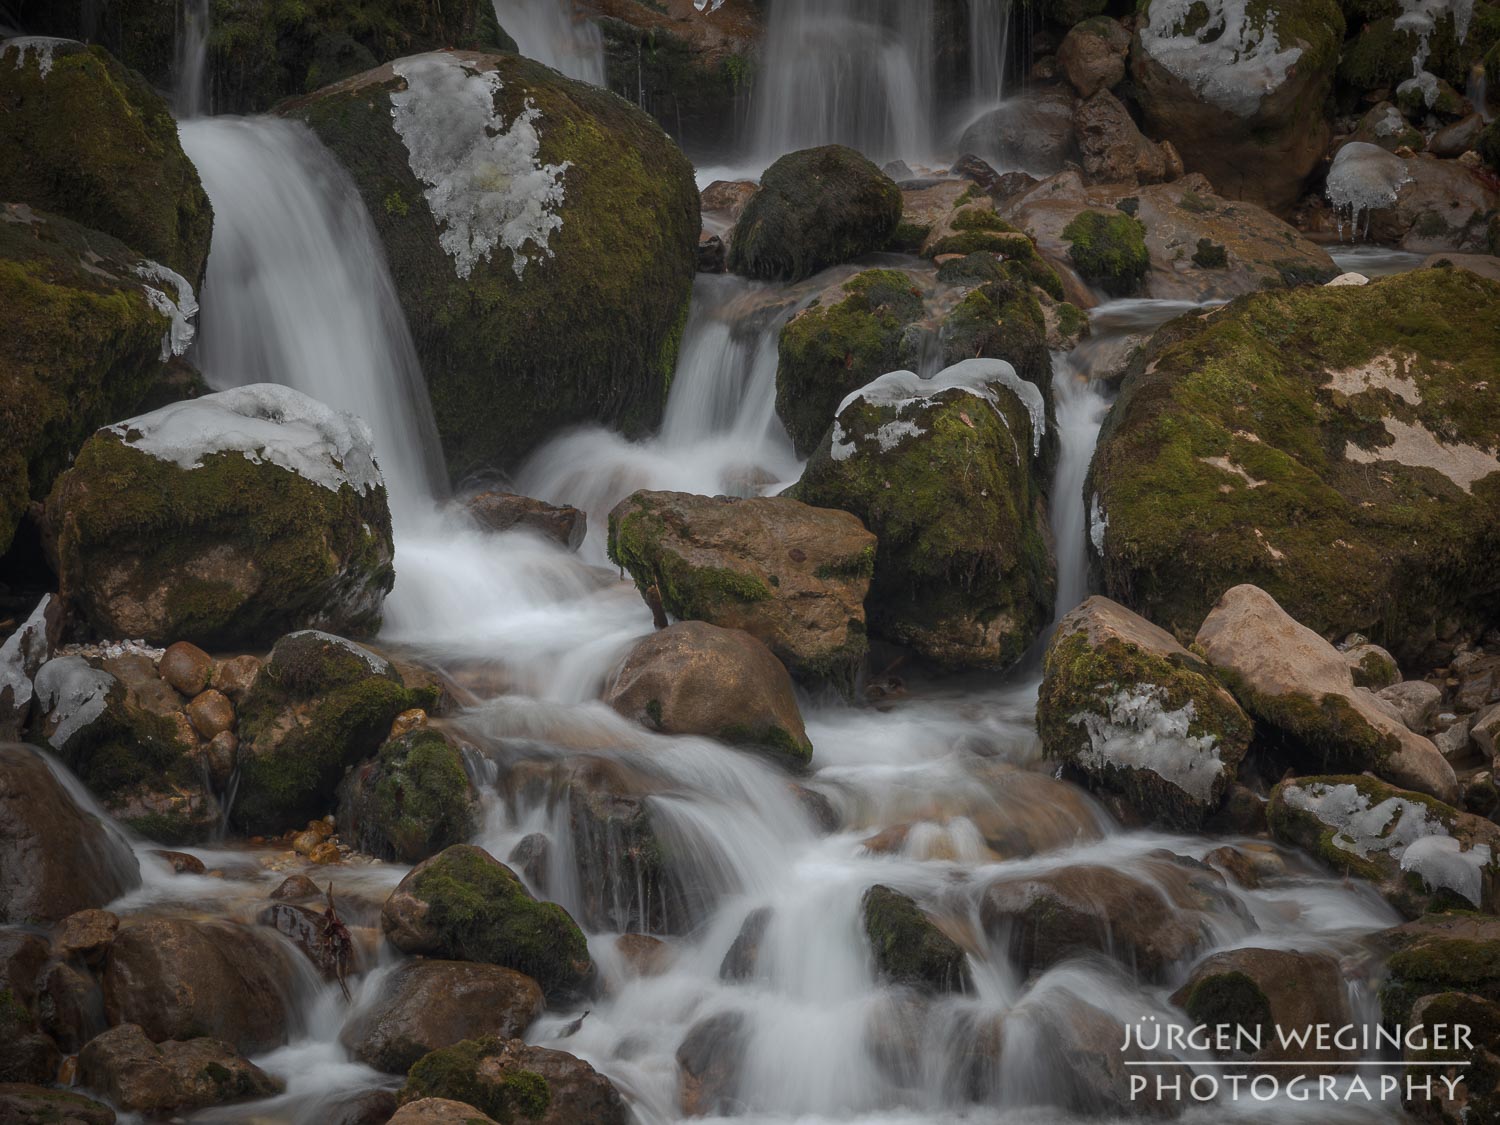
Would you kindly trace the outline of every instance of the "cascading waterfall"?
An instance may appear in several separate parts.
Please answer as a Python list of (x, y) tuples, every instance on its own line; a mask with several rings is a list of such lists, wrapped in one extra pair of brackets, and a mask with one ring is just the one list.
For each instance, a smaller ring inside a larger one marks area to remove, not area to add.
[(970, 99), (975, 111), (993, 107), (1003, 99), (1009, 55), (1013, 0), (969, 0), (969, 75)]
[(494, 0), (495, 11), (502, 28), (514, 38), (521, 54), (550, 66), (570, 77), (601, 86), (605, 83), (603, 41), (598, 27), (575, 10), (573, 0)]
[(177, 16), (176, 55), (174, 62), (175, 91), (172, 108), (179, 119), (190, 119), (211, 111), (208, 83), (207, 56), (211, 14), (211, 0), (182, 0)]
[(766, 42), (764, 75), (757, 82), (753, 114), (756, 153), (768, 162), (789, 151), (832, 143), (848, 144), (878, 161), (894, 158), (924, 158), (932, 145), (934, 0), (800, 0), (772, 6)]

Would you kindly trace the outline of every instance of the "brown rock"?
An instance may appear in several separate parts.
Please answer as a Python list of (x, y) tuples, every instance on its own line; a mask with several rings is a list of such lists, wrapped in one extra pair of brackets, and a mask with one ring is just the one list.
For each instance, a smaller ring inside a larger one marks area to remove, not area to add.
[(443, 1098), (422, 1098), (401, 1107), (389, 1121), (388, 1125), (498, 1125), (494, 1120), (468, 1104)]
[(253, 686), (261, 670), (261, 661), (253, 655), (240, 655), (219, 662), (215, 667), (212, 679), (212, 687), (227, 696), (237, 704)]
[(235, 720), (234, 708), (227, 696), (214, 689), (209, 689), (194, 697), (185, 710), (196, 732), (206, 739), (211, 739), (233, 727)]
[(202, 875), (206, 873), (206, 868), (202, 861), (195, 856), (180, 851), (158, 850), (152, 853), (164, 861), (177, 874), (185, 874)]
[[(501, 1085), (509, 1075), (526, 1070), (545, 1079), (551, 1097), (545, 1111), (533, 1121), (538, 1125), (628, 1125), (631, 1114), (614, 1085), (585, 1061), (565, 1052), (529, 1045), (518, 1039), (504, 1040), (487, 1038), (455, 1046), (443, 1059), (443, 1065), (427, 1069), (420, 1063), (414, 1068), (400, 1097), (405, 1101), (453, 1093), (452, 1084), (467, 1092), (477, 1087), (481, 1091)], [(471, 1058), (473, 1069), (466, 1073), (454, 1064), (462, 1060), (465, 1070)]]
[(157, 666), (158, 673), (163, 680), (187, 698), (191, 699), (197, 696), (207, 688), (215, 672), (213, 660), (207, 653), (197, 646), (185, 641), (179, 641), (166, 648)]
[(208, 1034), (246, 1055), (280, 1046), (286, 1039), (289, 1008), (288, 990), (297, 977), (293, 956), (276, 937), (244, 925), (164, 919), (127, 919), (107, 952), (103, 977), (106, 1010), (111, 1024), (138, 1023), (153, 1041)]
[(64, 919), (53, 935), (53, 946), (59, 956), (66, 958), (75, 957), (86, 964), (96, 964), (114, 938), (119, 926), (119, 916), (104, 910), (92, 909), (78, 912)]
[(688, 1117), (737, 1112), (741, 1107), (739, 1092), (741, 1069), (747, 1033), (743, 1013), (725, 1012), (701, 1020), (688, 1031), (675, 1053), (679, 1069), (679, 1102), (682, 1110)]
[(343, 858), (335, 842), (325, 840), (312, 849), (308, 854), (309, 861), (320, 866), (340, 863)]
[(647, 636), (632, 649), (606, 686), (605, 699), (617, 712), (649, 728), (672, 734), (696, 734), (754, 747), (789, 765), (807, 765), (812, 755), (790, 675), (764, 644), (746, 632), (722, 628), (700, 621), (683, 621)]
[(966, 129), (958, 143), (958, 151), (975, 154), (997, 167), (1020, 168), (1037, 175), (1049, 175), (1057, 172), (1076, 155), (1076, 142), (1072, 120), (1075, 100), (1071, 89), (1063, 85), (1030, 86), (1020, 95), (981, 116)]
[(34, 749), (0, 744), (0, 924), (34, 924), (57, 921), (80, 910), (102, 906), (140, 884), (139, 867), (133, 852), (123, 841), (111, 835), (96, 818), (80, 809)]
[(282, 901), (292, 901), (321, 896), (322, 892), (312, 880), (305, 875), (295, 874), (284, 879), (269, 895), (271, 899)]
[(701, 207), (704, 212), (712, 212), (728, 219), (731, 223), (737, 220), (750, 200), (760, 189), (756, 182), (747, 180), (735, 181), (715, 180), (701, 191)]
[(397, 739), (415, 730), (428, 724), (428, 714), (423, 708), (412, 708), (398, 714), (393, 721), (387, 740)]
[(1074, 115), (1074, 124), (1084, 170), (1090, 182), (1128, 185), (1157, 183), (1167, 179), (1167, 160), (1161, 149), (1142, 134), (1122, 102), (1106, 88), (1079, 104)]
[(343, 1041), (359, 1060), (388, 1073), (405, 1074), (420, 1057), (463, 1040), (493, 1036), (505, 1039), (520, 1038), (545, 1007), (542, 990), (530, 977), (495, 965), (441, 960), (422, 960), (403, 963), (385, 980), (380, 995), (344, 1030)]
[(228, 1044), (207, 1038), (153, 1043), (138, 1025), (126, 1024), (108, 1030), (85, 1045), (79, 1055), (79, 1081), (85, 1086), (102, 1091), (120, 1109), (154, 1115), (181, 1112), (248, 1098), (265, 1097), (280, 1092), (283, 1085), (237, 1054)]
[(203, 753), (203, 759), (207, 766), (216, 786), (226, 789), (236, 767), (239, 743), (238, 737), (233, 731), (224, 730), (213, 736)]
[(638, 976), (647, 977), (660, 975), (668, 969), (674, 957), (672, 947), (660, 938), (638, 933), (620, 934), (615, 940), (615, 947), (629, 971)]
[(359, 962), (354, 949), (346, 951), (341, 962), (339, 947), (330, 942), (328, 925), (322, 910), (281, 902), (276, 902), (261, 909), (256, 918), (258, 924), (271, 928), (282, 934), (300, 951), (325, 979), (332, 981), (359, 971)]
[(56, 961), (49, 966), (43, 979), (38, 1009), (38, 1017), (43, 1030), (65, 1054), (75, 1054), (88, 1041), (107, 1029), (102, 991), (96, 978), (87, 970), (70, 963)]
[(105, 1105), (79, 1094), (53, 1087), (15, 1083), (0, 1083), (0, 1122), (10, 1125), (113, 1125), (117, 1119), (114, 1111)]
[(1064, 75), (1082, 98), (1092, 98), (1098, 91), (1112, 89), (1124, 80), (1131, 38), (1129, 33), (1118, 21), (1105, 17), (1097, 17), (1075, 24), (1064, 38), (1058, 52), (1058, 63)]
[[(356, 1092), (340, 1099), (329, 1110), (324, 1122), (328, 1125), (387, 1125), (396, 1113), (398, 1104), (395, 1092), (387, 1089), (376, 1088)], [(470, 1116), (463, 1125), (471, 1125), (475, 1122), (489, 1121), (470, 1107), (466, 1107)]]
[(481, 526), (496, 532), (527, 530), (541, 535), (570, 550), (576, 550), (585, 539), (587, 528), (586, 513), (572, 506), (558, 506), (528, 497), (500, 491), (484, 491), (464, 501), (464, 507)]

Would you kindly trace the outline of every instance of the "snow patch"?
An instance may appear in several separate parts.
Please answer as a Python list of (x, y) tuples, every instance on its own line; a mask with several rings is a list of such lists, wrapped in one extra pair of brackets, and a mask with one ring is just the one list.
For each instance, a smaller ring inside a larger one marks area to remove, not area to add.
[(26, 621), (0, 647), (0, 706), (8, 706), (24, 718), (27, 707), (33, 697), (33, 678), (40, 667), (49, 657), (47, 642), (45, 615), (53, 600), (52, 594), (43, 597)]
[(552, 257), (548, 239), (564, 222), (558, 210), (564, 199), (563, 173), (571, 164), (543, 165), (540, 160), (539, 112), (528, 99), (524, 110), (507, 126), (493, 104), (503, 82), (495, 71), (481, 71), (442, 51), (396, 61), (392, 70), (407, 82), (407, 90), (391, 94), (393, 126), (407, 147), (411, 172), (429, 188), (423, 194), (440, 228), (439, 243), (453, 259), (458, 277), (467, 279), (477, 263), (489, 260), (497, 245), (509, 249), (518, 279), (536, 256)]
[(46, 715), (51, 731), (49, 741), (55, 749), (63, 750), (73, 736), (104, 714), (108, 693), (117, 681), (109, 673), (93, 667), (79, 656), (64, 656), (47, 662), (37, 671), (34, 682), (38, 704)]
[(175, 291), (176, 297), (169, 296), (164, 290), (149, 284), (143, 285), (149, 304), (169, 318), (170, 326), (162, 341), (161, 359), (165, 361), (176, 355), (184, 354), (196, 333), (190, 319), (197, 315), (199, 308), (192, 286), (186, 279), (169, 268), (152, 260), (143, 260), (135, 266), (135, 273), (147, 281), (171, 286)]
[[(1255, 115), (1264, 96), (1281, 86), (1304, 50), (1297, 46), (1283, 48), (1276, 38), (1272, 19), (1251, 19), (1248, 0), (1152, 0), (1146, 24), (1139, 31), (1142, 46), (1150, 56), (1207, 101), (1242, 118)], [(1183, 31), (1194, 9), (1207, 10), (1207, 17), (1194, 32)]]
[(1431, 835), (1415, 841), (1406, 848), (1400, 859), (1400, 869), (1417, 873), (1431, 890), (1447, 889), (1462, 896), (1477, 907), (1482, 905), (1484, 868), (1491, 862), (1491, 848), (1479, 843), (1465, 852), (1459, 840), (1447, 835)]
[(1400, 189), (1412, 180), (1405, 160), (1375, 145), (1364, 142), (1350, 142), (1339, 150), (1327, 177), (1326, 192), (1328, 198), (1340, 215), (1340, 233), (1341, 237), (1345, 211), (1352, 225), (1357, 228), (1362, 214), (1392, 206), (1397, 202)]
[(372, 431), (362, 419), (324, 404), (289, 387), (273, 384), (253, 384), (174, 404), (105, 428), (131, 447), (189, 470), (201, 467), (209, 454), (239, 451), (251, 462), (275, 464), (334, 492), (346, 484), (363, 495), (384, 484), (374, 457)]
[(1108, 525), (1108, 518), (1097, 492), (1091, 496), (1090, 507), (1090, 540), (1096, 552), (1102, 555), (1104, 550), (1105, 536)]
[(13, 47), (18, 51), (15, 68), (20, 70), (25, 67), (28, 54), (35, 53), (41, 77), (46, 78), (53, 65), (54, 53), (57, 47), (77, 42), (64, 38), (41, 36), (17, 36), (0, 41), (0, 60), (3, 60)]
[(1088, 712), (1072, 715), (1070, 723), (1084, 727), (1090, 744), (1079, 756), (1080, 765), (1097, 770), (1109, 766), (1150, 771), (1200, 801), (1208, 801), (1224, 768), (1213, 735), (1190, 736), (1189, 730), (1196, 713), (1191, 699), (1174, 712), (1165, 710), (1166, 688), (1158, 684), (1140, 683), (1131, 688), (1120, 688), (1106, 699), (1107, 714)]

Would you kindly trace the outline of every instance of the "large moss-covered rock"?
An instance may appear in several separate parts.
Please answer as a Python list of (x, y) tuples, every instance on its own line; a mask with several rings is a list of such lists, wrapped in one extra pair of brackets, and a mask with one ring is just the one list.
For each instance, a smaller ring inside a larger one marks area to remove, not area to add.
[[(150, 264), (138, 252), (109, 236), (16, 203), (0, 203), (0, 555), (7, 550), (29, 504), (42, 499), (91, 433), (98, 427), (135, 412), (162, 384), (166, 359), (185, 348), (191, 336), (173, 328), (196, 307), (189, 289), (185, 301), (175, 286), (137, 272)], [(10, 63), (0, 58), (0, 73)]]
[(413, 864), (469, 837), (476, 827), (477, 802), (459, 748), (441, 732), (423, 727), (384, 743), (375, 758), (352, 771), (342, 783), (338, 821), (341, 833), (362, 852)]
[(1147, 128), (1152, 136), (1171, 141), (1191, 171), (1203, 171), (1222, 193), (1277, 209), (1289, 207), (1299, 196), (1304, 182), (1323, 156), (1331, 131), (1324, 111), (1344, 33), (1344, 17), (1337, 0), (1264, 0), (1251, 4), (1220, 0), (1147, 0), (1133, 45), (1131, 71)]
[(860, 153), (841, 145), (830, 145), (784, 155), (768, 168), (761, 178), (761, 189), (748, 203), (734, 229), (727, 263), (731, 271), (760, 279), (797, 280), (884, 246), (895, 231), (902, 214), (902, 194), (893, 181)]
[(1096, 786), (1122, 794), (1145, 820), (1173, 827), (1196, 827), (1216, 808), (1234, 777), (1252, 734), (1250, 720), (1215, 678), (1211, 668), (1164, 631), (1109, 599), (1095, 596), (1069, 613), (1060, 623), (1047, 650), (1037, 715), (1045, 755), (1059, 760)]
[(89, 1041), (78, 1054), (78, 1077), (82, 1086), (104, 1093), (120, 1110), (158, 1117), (226, 1103), (268, 1097), (283, 1091), (286, 1085), (236, 1053), (228, 1044), (206, 1037), (152, 1043), (140, 1026), (122, 1023)]
[[(240, 774), (230, 818), (245, 832), (268, 833), (294, 827), (330, 811), (338, 785), (349, 768), (374, 754), (386, 739), (396, 715), (415, 707), (431, 707), (436, 703), (434, 688), (406, 688), (400, 674), (389, 662), (353, 642), (313, 629), (280, 638), (239, 708)], [(409, 804), (426, 809), (435, 789), (446, 793), (453, 778), (429, 779), (423, 770), (424, 788), (385, 805), (392, 818), (380, 821), (386, 830), (371, 840), (419, 850), (418, 829), (402, 821)], [(387, 766), (399, 771), (413, 766), (410, 757), (397, 761), (403, 745), (398, 739)], [(434, 829), (454, 830), (452, 825), (440, 818)]]
[(565, 1052), (527, 1044), (520, 1040), (488, 1036), (462, 1042), (427, 1055), (413, 1066), (398, 1099), (404, 1104), (427, 1098), (447, 1098), (473, 1105), (501, 1123), (534, 1122), (538, 1125), (627, 1125), (632, 1116), (614, 1085), (586, 1062)]
[[(1343, 49), (1338, 68), (1338, 80), (1346, 88), (1341, 101), (1371, 90), (1390, 89), (1413, 78), (1415, 60), (1425, 53), (1424, 69), (1460, 92), (1466, 88), (1474, 67), (1500, 44), (1500, 5), (1491, 0), (1479, 0), (1471, 5), (1433, 10), (1433, 25), (1423, 44), (1420, 21), (1400, 20), (1404, 7), (1393, 2), (1378, 5), (1349, 19), (1349, 30), (1355, 33)], [(1462, 36), (1456, 13), (1467, 11)]]
[(1464, 993), (1494, 1003), (1500, 1003), (1500, 918), (1469, 913), (1427, 915), (1379, 935), (1379, 943), (1392, 951), (1387, 966), (1387, 975), (1380, 989), (1381, 1020), (1391, 1026), (1411, 1026), (1413, 1009), (1423, 997), (1452, 992)]
[(381, 603), (394, 582), (390, 516), (367, 425), (286, 387), (259, 383), (181, 403), (101, 429), (83, 446), (72, 468), (57, 480), (47, 501), (46, 522), (62, 590), (90, 627), (107, 637), (142, 637), (162, 645), (183, 639), (208, 644), (263, 644), (289, 628), (316, 627), (361, 633), (378, 627)]
[(1091, 473), (1092, 540), (1103, 574), (1104, 592), (1180, 635), (1191, 634), (1225, 588), (1248, 581), (1266, 590), (1297, 620), (1330, 638), (1362, 631), (1404, 660), (1420, 652), (1436, 626), (1480, 629), (1500, 612), (1500, 573), (1492, 564), (1500, 541), (1500, 403), (1490, 391), (1500, 354), (1500, 285), (1460, 270), (1427, 269), (1356, 287), (1308, 288), (1253, 296), (1213, 312), (1185, 317), (1162, 328), (1137, 360), (1104, 427)]
[(886, 886), (876, 885), (865, 892), (861, 902), (863, 924), (878, 972), (890, 982), (928, 992), (965, 992), (973, 988), (966, 957), (961, 947), (929, 918), (910, 896)]
[(197, 285), (204, 273), (213, 215), (195, 168), (178, 143), (176, 125), (166, 104), (143, 80), (100, 48), (67, 41), (44, 41), (28, 48), (10, 40), (0, 44), (0, 200), (24, 203), (107, 233), (145, 257), (163, 263)]
[(899, 270), (879, 269), (859, 273), (798, 314), (781, 331), (778, 346), (776, 410), (800, 455), (811, 454), (827, 431), (844, 396), (885, 372), (916, 365), (921, 340), (908, 329), (924, 315), (923, 293), (911, 275)]
[(388, 940), (404, 953), (501, 965), (532, 977), (550, 997), (564, 997), (575, 993), (589, 981), (593, 970), (583, 932), (560, 905), (536, 900), (511, 870), (478, 847), (457, 844), (416, 866), (400, 883), (382, 908), (381, 925)]
[(633, 577), (648, 602), (682, 620), (696, 619), (748, 633), (762, 641), (795, 676), (810, 681), (828, 681), (850, 689), (867, 647), (864, 603), (874, 565), (876, 539), (855, 516), (780, 497), (741, 499), (641, 490), (620, 503), (609, 516), (609, 555)]
[(1111, 296), (1128, 297), (1137, 293), (1150, 265), (1150, 257), (1145, 244), (1145, 227), (1138, 219), (1119, 211), (1109, 213), (1086, 210), (1073, 219), (1062, 232), (1062, 237), (1069, 245), (1069, 256), (1081, 276)]
[(1043, 393), (1001, 360), (968, 360), (925, 382), (905, 371), (885, 375), (847, 398), (831, 431), (789, 494), (806, 502), (857, 514), (878, 536), (868, 607), (871, 631), (912, 648), (939, 667), (1003, 666), (1018, 658), (1050, 615), (1054, 584), (1053, 563), (1045, 535), (1045, 512), (1035, 467), (1040, 459), (1045, 418)]
[(1500, 828), (1478, 816), (1461, 812), (1426, 795), (1402, 790), (1363, 775), (1290, 778), (1274, 788), (1267, 817), (1275, 839), (1300, 847), (1337, 871), (1368, 878), (1398, 910), (1411, 919), (1433, 909), (1494, 910), (1500, 893)]
[(458, 479), (484, 467), (514, 464), (551, 433), (568, 424), (598, 420), (638, 434), (658, 422), (671, 378), (695, 269), (700, 207), (692, 167), (653, 120), (619, 98), (517, 56), (438, 51), (369, 71), (290, 105), (283, 111), (308, 123), (352, 174), (385, 247), (393, 277), (422, 365), (451, 475)]

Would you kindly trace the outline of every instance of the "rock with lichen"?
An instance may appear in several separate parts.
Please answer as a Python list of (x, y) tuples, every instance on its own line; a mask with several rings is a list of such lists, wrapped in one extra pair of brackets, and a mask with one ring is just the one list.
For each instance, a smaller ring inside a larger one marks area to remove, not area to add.
[(955, 365), (926, 382), (899, 370), (882, 376), (844, 399), (831, 430), (789, 494), (814, 505), (841, 508), (859, 517), (878, 537), (867, 607), (871, 632), (909, 647), (943, 669), (1005, 666), (1018, 658), (1050, 615), (1054, 575), (1038, 468), (1043, 462), (1046, 408), (1042, 391), (1001, 360), (974, 359)]
[(416, 863), (473, 834), (477, 821), (477, 800), (458, 746), (439, 730), (422, 727), (385, 742), (374, 758), (351, 771), (341, 783), (338, 822), (342, 836), (362, 852), (407, 863)]
[(570, 424), (599, 421), (636, 435), (660, 422), (687, 311), (700, 230), (699, 199), (691, 165), (653, 119), (621, 98), (516, 55), (441, 50), (397, 60), (282, 106), (282, 114), (306, 122), (352, 175), (380, 237), (425, 376), (450, 475), (457, 480), (486, 468), (514, 466), (550, 434)]
[(1038, 706), (1038, 721), (1044, 753), (1099, 788), (1120, 794), (1145, 821), (1180, 828), (1195, 828), (1216, 808), (1233, 780), (1251, 739), (1252, 723), (1202, 658), (1182, 647), (1168, 633), (1107, 598), (1095, 595), (1064, 617), (1048, 645)]
[(1356, 287), (1310, 288), (1253, 295), (1214, 312), (1190, 314), (1164, 326), (1136, 357), (1103, 430), (1089, 479), (1090, 539), (1106, 593), (1180, 636), (1191, 635), (1226, 588), (1250, 582), (1270, 593), (1292, 617), (1327, 638), (1362, 632), (1403, 661), (1420, 656), (1439, 620), (1482, 632), (1500, 607), (1500, 574), (1492, 564), (1500, 541), (1500, 417), (1489, 392), (1500, 357), (1500, 285), (1459, 269), (1426, 269)]
[(527, 1044), (519, 1039), (502, 1039), (491, 1035), (462, 1041), (426, 1055), (413, 1065), (398, 1096), (403, 1105), (430, 1098), (448, 1098), (470, 1105), (500, 1122), (535, 1121), (539, 1125), (569, 1125), (574, 1122), (587, 1122), (591, 1125), (627, 1125), (632, 1114), (615, 1086), (588, 1063), (564, 1051)]

